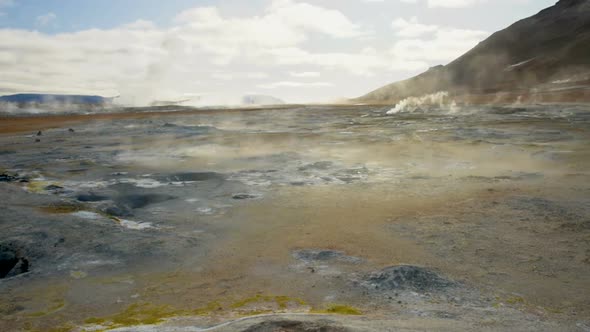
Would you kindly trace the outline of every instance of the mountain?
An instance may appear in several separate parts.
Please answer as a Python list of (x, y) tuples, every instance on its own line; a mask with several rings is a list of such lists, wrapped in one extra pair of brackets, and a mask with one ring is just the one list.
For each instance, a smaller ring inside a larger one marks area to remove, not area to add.
[(265, 95), (247, 95), (242, 97), (242, 104), (245, 105), (277, 105), (284, 104), (284, 101), (274, 97)]
[(517, 22), (505, 29), (497, 32), (460, 57), (445, 66), (436, 66), (421, 74), (406, 80), (390, 84), (353, 100), (358, 103), (396, 103), (408, 97), (416, 97), (444, 91), (459, 101), (471, 102), (558, 101), (590, 101), (590, 0), (561, 0), (553, 6), (543, 10), (535, 15)]
[(103, 105), (112, 103), (114, 98), (107, 98), (99, 96), (81, 95), (68, 95), (46, 94), (16, 94), (12, 95), (0, 96), (0, 102), (13, 103), (22, 105), (31, 104), (72, 104), (95, 105)]

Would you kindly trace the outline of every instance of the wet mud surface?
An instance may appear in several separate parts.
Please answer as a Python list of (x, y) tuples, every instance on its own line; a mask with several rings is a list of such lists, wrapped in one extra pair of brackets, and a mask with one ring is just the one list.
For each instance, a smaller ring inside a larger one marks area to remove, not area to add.
[(451, 114), (442, 110), (386, 116), (387, 108), (361, 106), (353, 108), (315, 107), (239, 112), (172, 114), (69, 122), (38, 133), (9, 131), (0, 135), (0, 331), (328, 331), (441, 330), (590, 331), (590, 108), (576, 105), (545, 106), (465, 108)]

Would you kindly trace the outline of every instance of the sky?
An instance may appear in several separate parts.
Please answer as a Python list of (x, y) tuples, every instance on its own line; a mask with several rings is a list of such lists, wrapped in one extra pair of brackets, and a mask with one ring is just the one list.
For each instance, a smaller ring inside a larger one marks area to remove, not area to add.
[(144, 105), (156, 100), (190, 100), (189, 105), (239, 104), (243, 95), (257, 94), (274, 96), (290, 103), (329, 102), (342, 98), (357, 97), (386, 84), (416, 75), (435, 65), (446, 64), (470, 49), (496, 31), (554, 4), (554, 0), (223, 0), (0, 0), (0, 95), (27, 92), (101, 95), (106, 97), (119, 96), (119, 103)]

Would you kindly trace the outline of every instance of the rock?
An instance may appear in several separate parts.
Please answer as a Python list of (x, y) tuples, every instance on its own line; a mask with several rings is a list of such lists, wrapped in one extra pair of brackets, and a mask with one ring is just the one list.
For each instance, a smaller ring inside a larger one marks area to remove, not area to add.
[(36, 135), (38, 136), (42, 136), (42, 131), (38, 131)]
[(14, 182), (20, 179), (18, 175), (17, 174), (1, 173), (0, 176), (0, 182)]
[(334, 261), (346, 263), (351, 263), (356, 264), (361, 263), (364, 261), (362, 258), (351, 256), (346, 255), (344, 252), (335, 250), (309, 249), (305, 249), (301, 250), (297, 250), (293, 252), (293, 257), (297, 259), (308, 263), (313, 262), (321, 262)]
[(351, 330), (340, 325), (335, 322), (327, 320), (320, 320), (316, 322), (309, 322), (290, 320), (272, 320), (259, 323), (251, 326), (241, 331), (246, 332), (298, 332), (302, 331), (307, 332), (346, 332)]
[(0, 246), (0, 279), (5, 278), (8, 273), (15, 267), (19, 260), (15, 252), (6, 247)]
[(45, 187), (44, 186), (44, 190), (53, 192), (57, 193), (65, 191), (64, 190), (64, 188), (58, 185), (52, 184)]
[(187, 172), (185, 173), (178, 173), (162, 176), (156, 177), (156, 180), (164, 182), (195, 182), (213, 180), (223, 180), (224, 178), (223, 174), (218, 173), (214, 172)]
[(29, 271), (29, 262), (27, 258), (21, 256), (18, 251), (9, 246), (0, 245), (0, 279), (5, 278), (9, 278)]
[(123, 206), (115, 205), (114, 206), (110, 206), (106, 207), (103, 211), (108, 215), (118, 217), (129, 217), (133, 216), (133, 215), (132, 211), (128, 208)]
[(5, 277), (5, 278), (9, 278), (25, 273), (29, 271), (29, 263), (28, 259), (22, 257), (20, 258), (19, 258), (16, 264), (12, 269)]
[(457, 285), (455, 282), (451, 281), (426, 268), (417, 266), (405, 265), (399, 265), (386, 268), (382, 270), (369, 275), (363, 284), (370, 289), (377, 289), (381, 291), (398, 290), (410, 290), (420, 292), (440, 291)]
[(74, 129), (70, 128), (67, 130), (71, 133), (74, 133), (76, 131)]
[(35, 142), (41, 142), (41, 140), (39, 139), (35, 139)]
[(232, 198), (236, 200), (242, 200), (251, 199), (255, 199), (261, 197), (258, 195), (242, 193), (240, 193), (232, 195)]
[(75, 198), (79, 201), (84, 202), (93, 202), (104, 201), (110, 199), (106, 196), (98, 195), (91, 193), (87, 193), (89, 194), (80, 194)]

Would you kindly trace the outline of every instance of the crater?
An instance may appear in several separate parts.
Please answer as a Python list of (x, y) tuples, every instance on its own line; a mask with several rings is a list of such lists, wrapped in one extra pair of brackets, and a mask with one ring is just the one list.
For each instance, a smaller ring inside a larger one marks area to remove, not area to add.
[(423, 267), (408, 265), (399, 265), (386, 268), (382, 270), (369, 275), (365, 282), (365, 286), (369, 288), (382, 291), (395, 290), (410, 290), (418, 292), (440, 291), (450, 287), (457, 286), (457, 283), (441, 276), (435, 272)]
[(129, 195), (120, 196), (117, 200), (118, 205), (122, 205), (128, 207), (132, 209), (136, 209), (143, 208), (150, 205), (159, 203), (175, 199), (177, 197), (163, 194), (131, 194)]
[(29, 263), (28, 259), (21, 254), (20, 251), (15, 249), (10, 246), (2, 245), (0, 243), (0, 279), (8, 278), (13, 277), (17, 275), (25, 273), (29, 271)]
[(79, 201), (84, 202), (93, 202), (104, 201), (109, 199), (107, 196), (99, 195), (92, 193), (83, 193), (85, 194), (80, 194), (75, 198)]

